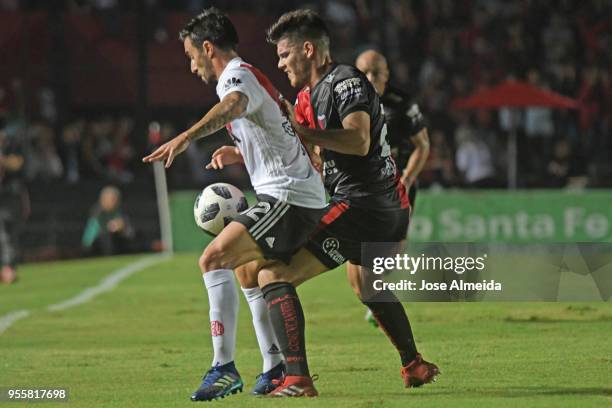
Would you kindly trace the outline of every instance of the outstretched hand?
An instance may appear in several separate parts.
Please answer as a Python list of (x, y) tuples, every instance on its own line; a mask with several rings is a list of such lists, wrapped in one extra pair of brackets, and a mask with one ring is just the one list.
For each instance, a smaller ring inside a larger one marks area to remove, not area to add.
[(154, 152), (142, 159), (143, 162), (148, 163), (156, 161), (165, 161), (165, 168), (168, 168), (172, 165), (174, 158), (186, 150), (190, 143), (190, 139), (186, 133), (181, 133), (181, 134), (157, 148)]

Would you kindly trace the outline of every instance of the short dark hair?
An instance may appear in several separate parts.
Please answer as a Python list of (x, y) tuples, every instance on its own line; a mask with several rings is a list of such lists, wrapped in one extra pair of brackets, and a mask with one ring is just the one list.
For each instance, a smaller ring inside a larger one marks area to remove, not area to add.
[(325, 46), (329, 49), (329, 31), (325, 23), (318, 13), (312, 10), (306, 9), (301, 9), (288, 12), (282, 15), (267, 31), (267, 40), (269, 43), (276, 44), (281, 40), (285, 38), (292, 40), (301, 40), (299, 41), (309, 40)]
[(204, 41), (208, 40), (216, 46), (226, 50), (235, 50), (238, 43), (238, 35), (234, 26), (228, 17), (216, 8), (210, 7), (189, 21), (179, 34), (179, 38), (182, 42), (188, 36), (196, 47), (201, 48)]

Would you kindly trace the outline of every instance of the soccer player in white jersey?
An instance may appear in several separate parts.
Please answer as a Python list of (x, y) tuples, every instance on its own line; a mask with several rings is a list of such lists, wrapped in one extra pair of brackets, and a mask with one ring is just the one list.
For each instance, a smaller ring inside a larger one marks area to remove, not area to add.
[[(234, 269), (253, 260), (271, 265), (279, 262), (288, 263), (295, 252), (305, 243), (325, 212), (325, 193), (321, 178), (311, 163), (309, 155), (281, 110), (280, 95), (262, 73), (242, 60), (236, 52), (238, 36), (230, 20), (217, 9), (209, 8), (189, 22), (180, 34), (186, 54), (191, 62), (191, 71), (208, 84), (216, 82), (216, 90), (220, 101), (197, 123), (144, 158), (143, 162), (164, 161), (168, 168), (176, 156), (185, 151), (191, 142), (211, 134), (226, 126), (237, 147), (223, 147), (214, 153), (209, 169), (244, 162), (259, 202), (232, 221), (204, 250), (199, 262), (209, 296), (211, 329), (214, 355), (211, 369), (207, 371), (199, 388), (192, 396), (193, 401), (216, 399), (242, 390), (243, 384), (234, 363), (238, 301), (233, 275)], [(255, 276), (239, 275), (239, 279), (253, 315), (253, 321), (264, 360), (263, 373), (253, 392), (263, 394), (274, 388), (272, 380), (282, 376), (283, 366), (265, 302)]]

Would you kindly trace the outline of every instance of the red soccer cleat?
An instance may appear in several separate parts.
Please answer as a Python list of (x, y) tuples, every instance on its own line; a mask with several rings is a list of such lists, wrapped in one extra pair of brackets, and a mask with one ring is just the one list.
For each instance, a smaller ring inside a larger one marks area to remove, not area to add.
[(406, 366), (402, 367), (401, 374), (406, 388), (415, 387), (419, 387), (425, 384), (437, 381), (436, 380), (436, 376), (441, 373), (436, 365), (423, 360), (421, 355), (418, 353), (416, 358)]
[(276, 397), (318, 397), (318, 392), (314, 387), (312, 378), (307, 376), (297, 376), (287, 375), (281, 383), (273, 390), (267, 396)]

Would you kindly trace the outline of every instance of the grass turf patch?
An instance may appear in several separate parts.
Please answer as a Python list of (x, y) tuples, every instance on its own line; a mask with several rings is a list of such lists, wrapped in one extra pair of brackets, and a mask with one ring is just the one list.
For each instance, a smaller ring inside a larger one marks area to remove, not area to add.
[[(425, 358), (439, 365), (442, 373), (437, 383), (417, 389), (402, 388), (399, 358), (384, 335), (363, 321), (364, 308), (353, 295), (343, 270), (337, 270), (310, 281), (299, 288), (307, 321), (307, 340), (311, 371), (321, 376), (316, 385), (322, 397), (311, 400), (270, 400), (246, 395), (261, 370), (261, 359), (245, 301), (241, 299), (236, 364), (246, 384), (245, 393), (229, 397), (218, 404), (251, 407), (277, 406), (340, 407), (405, 407), (415, 403), (420, 407), (515, 407), (604, 406), (612, 404), (611, 376), (612, 368), (612, 308), (609, 303), (406, 303), (419, 349)], [(206, 295), (195, 254), (184, 254), (146, 269), (120, 283), (113, 291), (99, 295), (92, 301), (61, 312), (47, 312), (45, 306), (71, 297), (139, 257), (124, 257), (27, 265), (20, 270), (21, 280), (16, 286), (0, 287), (0, 315), (22, 308), (33, 312), (0, 335), (0, 386), (40, 387), (63, 386), (70, 388), (70, 402), (44, 406), (113, 407), (172, 407), (193, 406), (189, 398), (212, 359)]]

